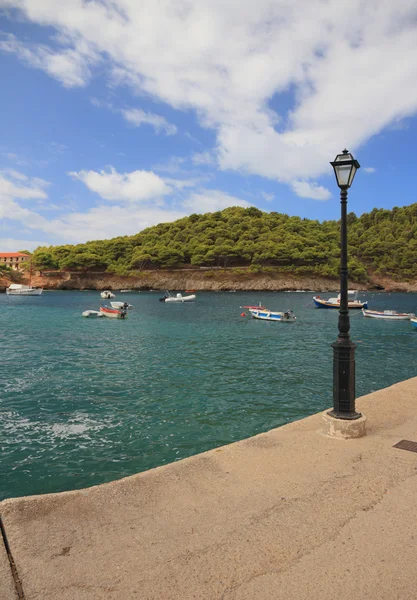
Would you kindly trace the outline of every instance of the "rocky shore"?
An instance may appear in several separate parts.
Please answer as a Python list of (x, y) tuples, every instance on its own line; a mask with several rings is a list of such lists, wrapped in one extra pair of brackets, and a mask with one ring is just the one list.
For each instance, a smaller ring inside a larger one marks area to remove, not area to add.
[[(168, 290), (224, 291), (228, 290), (245, 291), (273, 291), (302, 290), (322, 292), (337, 292), (339, 288), (339, 280), (309, 276), (297, 276), (286, 273), (273, 272), (269, 273), (256, 273), (235, 269), (204, 270), (200, 269), (184, 269), (182, 270), (165, 270), (143, 271), (134, 276), (120, 276), (109, 273), (51, 272), (33, 274), (32, 285), (36, 287), (42, 287), (46, 290), (66, 290), (105, 289)], [(406, 292), (417, 292), (417, 281), (409, 282), (400, 282), (384, 277), (372, 277), (369, 283), (365, 284), (352, 281), (349, 285), (352, 289), (367, 290), (378, 290)], [(11, 282), (3, 278), (0, 282), (0, 290), (4, 291)], [(22, 283), (28, 283), (27, 278), (23, 278)]]

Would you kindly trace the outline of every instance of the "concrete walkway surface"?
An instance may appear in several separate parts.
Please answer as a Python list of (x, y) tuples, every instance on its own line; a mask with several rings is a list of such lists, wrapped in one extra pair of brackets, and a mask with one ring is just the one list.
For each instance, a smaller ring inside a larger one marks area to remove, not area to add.
[[(26, 600), (215, 600), (410, 600), (417, 597), (417, 454), (392, 447), (402, 439), (417, 441), (417, 377), (361, 398), (357, 403), (368, 419), (368, 436), (354, 440), (329, 439), (320, 433), (322, 418), (319, 414), (237, 443), (104, 485), (66, 493), (6, 500), (0, 504), (0, 510)], [(16, 600), (12, 593), (1, 590), (0, 600)]]

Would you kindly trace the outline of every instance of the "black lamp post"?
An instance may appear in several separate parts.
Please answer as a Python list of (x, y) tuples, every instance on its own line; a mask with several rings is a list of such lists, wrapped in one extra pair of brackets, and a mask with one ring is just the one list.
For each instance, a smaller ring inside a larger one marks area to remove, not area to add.
[(361, 167), (356, 159), (345, 149), (342, 154), (337, 155), (334, 161), (330, 163), (333, 167), (338, 185), (341, 191), (341, 257), (340, 280), (340, 305), (338, 325), (339, 332), (337, 340), (332, 344), (334, 350), (333, 359), (333, 409), (328, 414), (338, 419), (354, 420), (361, 417), (361, 413), (356, 412), (355, 407), (355, 352), (356, 344), (351, 341), (349, 333), (350, 325), (348, 306), (348, 266), (347, 243), (347, 190), (351, 186), (357, 170)]

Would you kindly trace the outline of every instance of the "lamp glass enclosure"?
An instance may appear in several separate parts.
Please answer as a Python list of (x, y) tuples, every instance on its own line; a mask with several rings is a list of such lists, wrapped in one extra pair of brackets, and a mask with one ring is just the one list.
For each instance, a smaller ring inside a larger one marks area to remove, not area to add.
[(352, 155), (345, 150), (342, 154), (337, 155), (333, 163), (331, 163), (334, 169), (335, 174), (338, 186), (341, 188), (348, 188), (352, 185), (357, 169), (360, 168), (359, 162), (355, 160)]

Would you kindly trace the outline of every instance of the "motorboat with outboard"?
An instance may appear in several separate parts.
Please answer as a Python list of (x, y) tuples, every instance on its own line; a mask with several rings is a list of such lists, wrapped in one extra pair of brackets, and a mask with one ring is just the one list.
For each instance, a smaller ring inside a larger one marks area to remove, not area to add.
[(196, 297), (196, 295), (194, 294), (186, 296), (184, 296), (180, 293), (178, 293), (174, 296), (173, 294), (168, 291), (166, 291), (165, 295), (159, 299), (161, 302), (174, 303), (178, 303), (191, 302), (195, 301)]
[(263, 320), (273, 321), (280, 322), (295, 322), (297, 318), (292, 310), (288, 310), (284, 312), (276, 312), (265, 309), (264, 310), (251, 308), (249, 311), (253, 318)]
[(105, 290), (101, 292), (101, 298), (106, 299), (108, 299), (115, 298), (115, 294), (109, 290)]
[(105, 306), (104, 307), (100, 307), (100, 313), (101, 313), (106, 317), (122, 319), (126, 319), (128, 315), (128, 314), (127, 310), (121, 309), (115, 309)]
[(111, 301), (110, 304), (112, 308), (117, 309), (123, 309), (128, 310), (134, 307), (132, 305), (127, 303), (128, 302), (115, 301)]

